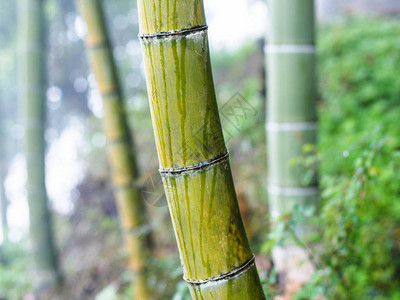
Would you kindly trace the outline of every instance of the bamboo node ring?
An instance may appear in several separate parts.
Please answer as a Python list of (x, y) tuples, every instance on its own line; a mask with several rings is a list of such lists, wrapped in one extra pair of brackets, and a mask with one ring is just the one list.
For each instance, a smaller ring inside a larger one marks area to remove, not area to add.
[(255, 256), (253, 253), (252, 257), (237, 268), (224, 274), (218, 275), (220, 276), (211, 277), (206, 279), (200, 280), (194, 280), (183, 277), (184, 280), (188, 283), (193, 285), (197, 285), (204, 284), (209, 282), (213, 282), (233, 277), (238, 275), (245, 271), (246, 269), (254, 264), (255, 260)]
[(161, 176), (166, 176), (170, 175), (171, 176), (175, 175), (179, 175), (183, 173), (193, 172), (208, 168), (221, 162), (225, 160), (229, 157), (229, 152), (227, 152), (221, 156), (218, 157), (202, 163), (195, 165), (186, 167), (169, 169), (159, 169)]
[(153, 33), (144, 33), (138, 34), (139, 39), (153, 38), (157, 38), (175, 36), (184, 36), (194, 32), (203, 31), (207, 30), (209, 26), (205, 25), (201, 25), (203, 26), (197, 26), (189, 28), (184, 28), (186, 29), (168, 31), (164, 32), (164, 31)]

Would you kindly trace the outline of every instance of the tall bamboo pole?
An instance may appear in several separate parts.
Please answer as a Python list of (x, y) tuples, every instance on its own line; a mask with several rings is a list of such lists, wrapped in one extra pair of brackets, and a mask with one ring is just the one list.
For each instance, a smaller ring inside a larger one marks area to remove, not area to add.
[[(303, 147), (308, 144), (316, 145), (316, 131), (317, 127), (316, 104), (315, 50), (314, 41), (314, 0), (269, 0), (270, 23), (269, 30), (269, 44), (267, 48), (268, 64), (268, 111), (267, 122), (268, 142), (269, 198), (270, 212), (273, 218), (277, 218), (284, 213), (292, 210), (297, 204), (301, 207), (312, 206), (316, 207), (318, 203), (319, 193), (316, 176), (310, 182), (304, 182), (304, 177), (306, 170), (304, 165), (292, 163), (298, 158), (303, 156)], [(297, 234), (303, 237), (307, 234), (309, 227), (305, 225), (297, 227)], [(281, 255), (285, 260), (285, 254)]]
[(43, 23), (44, 17), (42, 0), (18, 0), (20, 56), (19, 76), (20, 82), (19, 90), (21, 103), (23, 107), (23, 115), (25, 131), (24, 144), (27, 172), (27, 194), (29, 207), (30, 227), (30, 236), (35, 264), (35, 278), (38, 288), (44, 288), (57, 283), (61, 280), (52, 227), (51, 215), (48, 208), (48, 202), (45, 185), (45, 143), (44, 136), (46, 113), (45, 78), (45, 57), (44, 28)]
[(126, 243), (129, 250), (130, 266), (135, 274), (133, 283), (135, 294), (135, 299), (151, 299), (150, 290), (148, 284), (148, 271), (146, 267), (148, 262), (150, 245), (149, 234), (145, 229), (146, 225), (146, 215), (144, 203), (141, 194), (141, 188), (139, 182), (139, 170), (135, 155), (134, 145), (128, 124), (124, 106), (122, 93), (112, 53), (112, 49), (108, 35), (103, 8), (100, 0), (76, 0), (79, 10), (87, 25), (88, 30), (87, 39), (87, 46), (91, 67), (94, 73), (103, 99), (105, 132), (107, 137), (109, 158), (113, 174), (113, 180), (120, 217)]
[(180, 0), (170, 1), (138, 0), (140, 32), (145, 65), (148, 93), (161, 172), (183, 267), (184, 278), (188, 283), (193, 299), (265, 299), (239, 210), (228, 158), (228, 154), (224, 141), (218, 112), (210, 62), (206, 22), (202, 0)]

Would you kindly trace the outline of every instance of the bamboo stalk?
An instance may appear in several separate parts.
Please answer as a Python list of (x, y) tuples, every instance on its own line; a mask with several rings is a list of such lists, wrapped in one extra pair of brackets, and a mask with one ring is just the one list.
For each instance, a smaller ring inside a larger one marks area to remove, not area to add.
[(48, 207), (48, 202), (45, 185), (45, 143), (44, 136), (46, 113), (45, 80), (45, 61), (44, 28), (43, 23), (44, 17), (42, 0), (18, 0), (19, 25), (20, 59), (19, 73), (20, 85), (19, 89), (21, 103), (23, 107), (24, 124), (25, 128), (24, 149), (26, 158), (27, 178), (27, 194), (29, 207), (30, 227), (30, 237), (35, 265), (34, 277), (38, 290), (60, 283), (61, 275), (58, 264), (58, 258), (52, 228), (52, 219)]
[[(306, 170), (304, 166), (291, 164), (291, 160), (302, 157), (304, 145), (309, 144), (315, 145), (317, 124), (316, 109), (316, 86), (315, 63), (314, 28), (314, 0), (299, 1), (293, 0), (269, 0), (270, 21), (269, 44), (267, 49), (269, 78), (268, 83), (268, 121), (267, 125), (269, 153), (268, 159), (269, 171), (269, 200), (271, 213), (274, 218), (292, 209), (296, 205), (303, 207), (311, 205), (316, 207), (319, 199), (319, 193), (316, 177), (308, 183), (303, 183), (303, 177)], [(304, 228), (298, 228), (300, 235), (305, 234)]]
[(144, 204), (141, 194), (141, 186), (139, 182), (139, 170), (136, 159), (133, 140), (127, 120), (120, 83), (112, 54), (112, 49), (108, 35), (102, 3), (98, 0), (76, 0), (80, 13), (86, 22), (88, 30), (87, 39), (87, 46), (90, 63), (103, 99), (104, 113), (104, 126), (108, 144), (108, 152), (119, 213), (127, 247), (129, 252), (130, 266), (135, 275), (133, 283), (135, 294), (135, 299), (151, 299), (148, 277), (147, 265), (150, 255), (150, 235), (146, 230), (146, 213)]
[(241, 219), (218, 112), (210, 62), (208, 41), (203, 2), (199, 0), (186, 1), (182, 0), (170, 1), (139, 0), (138, 5), (140, 29), (150, 106), (161, 172), (183, 267), (184, 277), (188, 284), (193, 299), (265, 299), (261, 286), (254, 260)]

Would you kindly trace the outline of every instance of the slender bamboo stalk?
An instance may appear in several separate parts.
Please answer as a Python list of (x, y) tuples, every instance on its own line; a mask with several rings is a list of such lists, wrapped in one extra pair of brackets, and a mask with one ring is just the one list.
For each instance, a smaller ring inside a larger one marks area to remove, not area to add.
[(139, 169), (136, 160), (133, 141), (127, 121), (120, 84), (118, 77), (107, 31), (104, 13), (101, 1), (97, 0), (76, 0), (79, 10), (87, 25), (88, 30), (87, 41), (87, 47), (91, 66), (96, 78), (103, 99), (105, 132), (108, 140), (108, 152), (113, 174), (113, 180), (120, 217), (126, 243), (129, 250), (130, 266), (136, 275), (133, 282), (135, 293), (135, 299), (151, 299), (150, 290), (148, 284), (148, 271), (146, 267), (149, 259), (150, 239), (149, 231), (144, 230), (146, 226), (146, 215), (144, 203), (141, 194), (141, 187), (139, 183)]
[[(317, 124), (316, 107), (315, 49), (314, 42), (314, 0), (269, 0), (270, 23), (269, 30), (269, 44), (267, 48), (268, 66), (268, 105), (267, 112), (269, 187), (269, 202), (271, 217), (276, 218), (284, 213), (292, 210), (297, 205), (304, 208), (310, 206), (318, 207), (319, 193), (316, 176), (308, 182), (304, 182), (304, 176), (306, 172), (306, 166), (292, 163), (304, 154), (303, 149), (306, 144), (315, 145)], [(308, 234), (311, 228), (305, 224), (295, 229), (301, 238)], [(288, 259), (284, 253), (281, 258)]]
[(58, 264), (57, 253), (52, 228), (52, 219), (48, 207), (48, 202), (45, 185), (45, 145), (44, 136), (46, 113), (45, 80), (45, 61), (44, 28), (43, 23), (44, 17), (42, 0), (18, 0), (19, 21), (20, 63), (19, 73), (20, 85), (20, 99), (23, 109), (25, 131), (24, 148), (26, 158), (27, 176), (27, 191), (30, 221), (30, 236), (35, 264), (35, 278), (38, 288), (45, 288), (60, 282), (61, 278)]
[(139, 0), (138, 5), (142, 46), (145, 64), (147, 85), (161, 172), (183, 267), (184, 278), (189, 284), (189, 288), (193, 299), (265, 299), (239, 210), (218, 112), (210, 62), (206, 22), (202, 0), (185, 0), (167, 1)]

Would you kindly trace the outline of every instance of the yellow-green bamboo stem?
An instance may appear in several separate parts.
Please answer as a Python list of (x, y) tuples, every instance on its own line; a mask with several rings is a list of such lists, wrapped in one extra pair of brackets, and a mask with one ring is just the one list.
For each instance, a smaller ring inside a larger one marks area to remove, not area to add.
[(214, 88), (209, 53), (207, 30), (202, 0), (181, 0), (169, 1), (139, 0), (138, 5), (142, 47), (145, 64), (147, 85), (161, 172), (183, 267), (184, 278), (188, 283), (193, 299), (265, 299), (239, 210), (230, 169), (227, 150), (223, 138)]
[[(316, 177), (309, 182), (304, 182), (304, 177), (306, 170), (304, 165), (292, 163), (304, 154), (303, 149), (305, 144), (316, 144), (316, 86), (315, 63), (314, 28), (314, 0), (269, 0), (270, 23), (269, 30), (269, 44), (267, 48), (268, 62), (268, 119), (267, 123), (268, 137), (269, 194), (270, 210), (273, 217), (277, 217), (282, 214), (293, 209), (296, 204), (302, 207), (311, 205), (317, 206), (319, 195)], [(299, 227), (299, 233), (303, 234), (303, 230)]]
[(91, 67), (96, 78), (103, 99), (104, 113), (104, 124), (108, 145), (108, 151), (118, 208), (130, 259), (130, 266), (135, 274), (133, 283), (135, 294), (135, 299), (151, 299), (150, 290), (148, 284), (148, 274), (147, 265), (149, 257), (149, 234), (146, 230), (146, 214), (144, 204), (141, 195), (138, 166), (136, 161), (133, 141), (127, 121), (120, 84), (112, 54), (112, 50), (107, 31), (103, 8), (100, 0), (76, 0), (79, 10), (87, 25), (88, 30), (87, 39), (87, 46)]
[(20, 58), (19, 74), (20, 84), (19, 88), (21, 105), (23, 105), (24, 127), (25, 127), (24, 148), (26, 158), (27, 176), (27, 192), (29, 208), (30, 226), (30, 237), (35, 265), (34, 278), (37, 283), (37, 288), (45, 288), (60, 282), (60, 274), (52, 229), (51, 215), (48, 208), (48, 201), (45, 186), (45, 145), (44, 136), (46, 113), (45, 78), (45, 61), (43, 0), (18, 0), (19, 26)]

